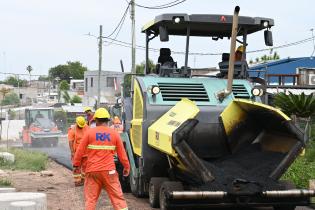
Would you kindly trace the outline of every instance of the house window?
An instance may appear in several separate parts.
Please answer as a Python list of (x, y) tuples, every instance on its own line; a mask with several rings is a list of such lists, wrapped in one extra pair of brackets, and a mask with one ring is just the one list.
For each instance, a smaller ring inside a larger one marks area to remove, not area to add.
[(117, 77), (107, 77), (106, 80), (106, 87), (113, 87), (116, 85), (114, 85), (116, 78)]
[(89, 91), (88, 90), (88, 78), (85, 78), (85, 92)]
[(93, 77), (91, 77), (91, 87), (93, 87)]

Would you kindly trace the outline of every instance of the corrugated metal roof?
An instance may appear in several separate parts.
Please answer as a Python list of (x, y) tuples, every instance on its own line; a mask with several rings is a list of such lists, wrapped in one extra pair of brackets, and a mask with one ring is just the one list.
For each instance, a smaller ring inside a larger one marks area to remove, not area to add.
[[(302, 57), (298, 58), (288, 58), (275, 61), (268, 62), (261, 64), (255, 65), (250, 67), (250, 70), (266, 70), (266, 74), (296, 74), (296, 69), (300, 67), (315, 68), (315, 58), (313, 57)], [(258, 76), (258, 73), (254, 72), (249, 72), (250, 76)], [(285, 83), (292, 83), (292, 78), (287, 78)], [(278, 78), (272, 78), (270, 82), (277, 82)], [(261, 72), (259, 76), (262, 76)]]
[[(286, 89), (287, 94), (289, 92), (299, 95), (303, 93), (306, 95), (309, 95), (313, 93), (315, 93), (315, 90), (309, 89)], [(279, 92), (284, 92), (286, 91), (282, 88), (267, 88), (267, 92), (272, 94), (281, 93)]]

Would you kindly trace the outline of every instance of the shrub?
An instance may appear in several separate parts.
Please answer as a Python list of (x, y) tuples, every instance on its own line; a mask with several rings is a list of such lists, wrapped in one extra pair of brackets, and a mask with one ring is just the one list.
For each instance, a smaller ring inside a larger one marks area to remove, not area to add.
[(17, 170), (23, 170), (38, 171), (45, 170), (46, 168), (47, 163), (48, 159), (47, 155), (39, 152), (30, 151), (21, 149), (13, 148), (8, 150), (10, 151), (9, 152), (15, 155), (15, 162), (13, 163), (8, 162), (3, 160), (4, 159), (0, 159), (0, 168), (6, 169)]

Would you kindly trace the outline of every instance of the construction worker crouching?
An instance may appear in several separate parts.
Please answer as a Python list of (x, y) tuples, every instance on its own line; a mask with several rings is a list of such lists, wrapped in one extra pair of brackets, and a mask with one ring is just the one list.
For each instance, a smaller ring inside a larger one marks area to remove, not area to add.
[[(73, 125), (69, 128), (68, 133), (69, 146), (71, 153), (71, 161), (84, 135), (89, 128), (84, 117), (80, 116), (76, 118), (76, 124)], [(79, 186), (83, 185), (84, 181), (85, 172), (87, 156), (88, 155), (84, 154), (82, 159), (82, 163), (81, 167), (77, 169), (74, 173), (74, 178), (75, 186)]]
[(114, 159), (114, 154), (117, 153), (118, 157), (124, 168), (123, 173), (124, 177), (129, 176), (130, 166), (120, 135), (113, 129), (109, 128), (108, 123), (110, 120), (110, 116), (107, 110), (103, 108), (98, 108), (94, 115), (94, 118), (96, 122), (96, 128), (90, 128), (83, 138), (74, 156), (73, 165), (74, 169), (78, 168), (82, 163), (82, 158), (86, 150), (87, 154), (87, 158), (86, 177), (84, 185), (85, 205), (85, 210), (94, 210), (103, 187), (106, 191), (115, 210), (128, 210), (127, 205), (125, 200), (123, 194), (116, 169)]
[(109, 127), (111, 128), (118, 132), (118, 133), (122, 133), (123, 131), (123, 126), (118, 116), (115, 116), (113, 120), (113, 124)]

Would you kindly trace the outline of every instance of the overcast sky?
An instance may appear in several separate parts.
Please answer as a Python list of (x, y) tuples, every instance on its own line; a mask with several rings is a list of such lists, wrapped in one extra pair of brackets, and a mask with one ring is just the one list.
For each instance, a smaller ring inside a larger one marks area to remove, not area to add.
[[(83, 35), (89, 33), (98, 35), (99, 24), (103, 25), (104, 36), (108, 35), (114, 28), (120, 19), (127, 5), (126, 0), (0, 0), (0, 72), (26, 73), (26, 66), (31, 65), (34, 70), (31, 74), (46, 74), (51, 67), (71, 61), (80, 61), (91, 70), (96, 70), (98, 66), (98, 55), (96, 38)], [(311, 37), (310, 29), (315, 27), (315, 0), (284, 1), (270, 0), (259, 1), (247, 0), (236, 0), (232, 1), (224, 0), (217, 1), (209, 0), (188, 0), (182, 4), (165, 10), (149, 10), (136, 7), (136, 36), (137, 44), (144, 45), (145, 38), (141, 31), (141, 27), (155, 16), (162, 13), (196, 13), (231, 14), (236, 4), (241, 7), (240, 15), (268, 17), (275, 19), (275, 27), (272, 28), (275, 46), (300, 40)], [(131, 55), (131, 49), (113, 45), (103, 47), (103, 70), (120, 71), (119, 59), (123, 60), (126, 71), (130, 71)], [(213, 53), (229, 51), (229, 41), (214, 42), (204, 38), (191, 40), (191, 52), (204, 52)], [(278, 50), (281, 57), (293, 57), (310, 56), (313, 50), (312, 41), (301, 45)], [(196, 67), (206, 67), (217, 66), (220, 56), (189, 56), (189, 66)], [(162, 46), (170, 47), (176, 51), (184, 51), (185, 40), (181, 38), (175, 41), (171, 36), (170, 43), (161, 44), (156, 39), (152, 43), (152, 47), (158, 48)], [(249, 43), (248, 50), (252, 50), (264, 48), (263, 31), (249, 37)], [(131, 23), (129, 13), (124, 25), (118, 37), (119, 40), (130, 42), (130, 27)], [(139, 4), (151, 6), (167, 3), (172, 0), (135, 0)], [(144, 51), (137, 49), (136, 60), (138, 64), (144, 60)], [(173, 55), (174, 60), (178, 61), (180, 67), (184, 64), (182, 55)], [(266, 53), (248, 54), (248, 58), (255, 58)], [(151, 58), (156, 62), (158, 54), (151, 52)], [(1, 80), (4, 75), (0, 75)]]

